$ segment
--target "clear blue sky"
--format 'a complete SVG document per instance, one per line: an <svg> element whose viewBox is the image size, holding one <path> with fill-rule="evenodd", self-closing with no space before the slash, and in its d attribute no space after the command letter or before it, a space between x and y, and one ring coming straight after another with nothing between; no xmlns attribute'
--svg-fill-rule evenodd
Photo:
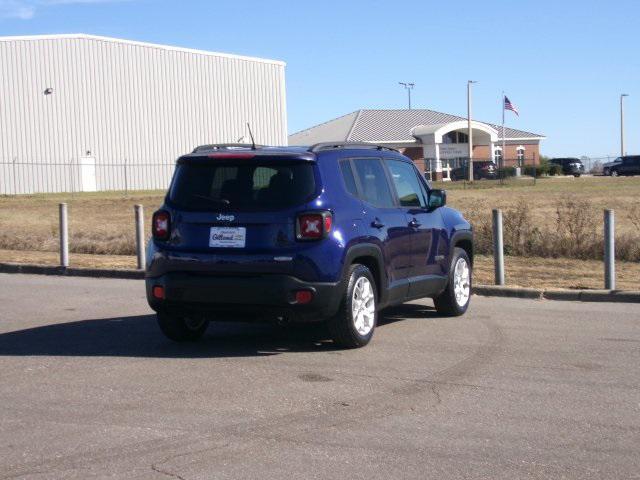
<svg viewBox="0 0 640 480"><path fill-rule="evenodd" d="M500 94L503 89L520 111L519 118L507 111L508 126L546 134L541 153L549 155L602 155L619 153L619 93L626 93L627 152L640 154L640 1L540 0L536 1L488 0L447 2L422 0L389 1L278 1L60 0L0 0L0 36L57 33L88 33L193 48L286 60L289 124L290 133L361 108L405 108L407 96L397 81L414 81L413 106L466 116L466 81L471 78L480 82L474 88L474 118L483 121L500 123Z"/></svg>

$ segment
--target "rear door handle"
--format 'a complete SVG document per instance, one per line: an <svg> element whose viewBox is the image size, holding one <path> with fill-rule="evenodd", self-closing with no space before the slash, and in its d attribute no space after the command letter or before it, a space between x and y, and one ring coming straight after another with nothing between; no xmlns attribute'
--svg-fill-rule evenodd
<svg viewBox="0 0 640 480"><path fill-rule="evenodd" d="M371 225L372 227L380 229L384 227L384 224L377 218L375 218L371 223Z"/></svg>
<svg viewBox="0 0 640 480"><path fill-rule="evenodd" d="M414 218L409 222L409 226L411 226L413 228L417 228L421 226L421 224Z"/></svg>

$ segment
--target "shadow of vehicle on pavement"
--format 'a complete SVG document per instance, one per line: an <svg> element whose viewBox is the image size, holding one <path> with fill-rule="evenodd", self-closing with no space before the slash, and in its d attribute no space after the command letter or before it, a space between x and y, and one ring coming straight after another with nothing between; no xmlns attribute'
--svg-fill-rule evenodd
<svg viewBox="0 0 640 480"><path fill-rule="evenodd" d="M174 343L166 339L160 332L154 315L139 315L135 316L85 320L50 325L15 331L0 334L0 355L7 356L112 356L178 358L264 356L275 355L288 352L304 352L337 350L328 337L326 327L322 324L280 326L268 323L212 322L205 337L197 343ZM437 314L433 308L422 305L406 304L385 310L380 314L378 327L411 318L436 318Z"/></svg>

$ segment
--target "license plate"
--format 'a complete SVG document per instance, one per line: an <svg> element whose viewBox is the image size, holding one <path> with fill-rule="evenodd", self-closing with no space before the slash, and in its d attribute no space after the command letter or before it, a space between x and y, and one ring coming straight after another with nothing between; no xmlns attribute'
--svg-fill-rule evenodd
<svg viewBox="0 0 640 480"><path fill-rule="evenodd" d="M246 227L210 227L209 247L222 248L244 248L246 241Z"/></svg>

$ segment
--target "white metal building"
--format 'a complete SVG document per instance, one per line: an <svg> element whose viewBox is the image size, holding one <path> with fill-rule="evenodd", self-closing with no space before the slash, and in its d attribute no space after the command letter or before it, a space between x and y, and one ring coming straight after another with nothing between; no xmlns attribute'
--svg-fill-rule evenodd
<svg viewBox="0 0 640 480"><path fill-rule="evenodd" d="M0 194L64 191L165 188L171 176L175 159L200 144L249 141L246 123L250 123L257 143L287 145L287 128L284 62L165 46L80 34L16 37L0 37Z"/></svg>

